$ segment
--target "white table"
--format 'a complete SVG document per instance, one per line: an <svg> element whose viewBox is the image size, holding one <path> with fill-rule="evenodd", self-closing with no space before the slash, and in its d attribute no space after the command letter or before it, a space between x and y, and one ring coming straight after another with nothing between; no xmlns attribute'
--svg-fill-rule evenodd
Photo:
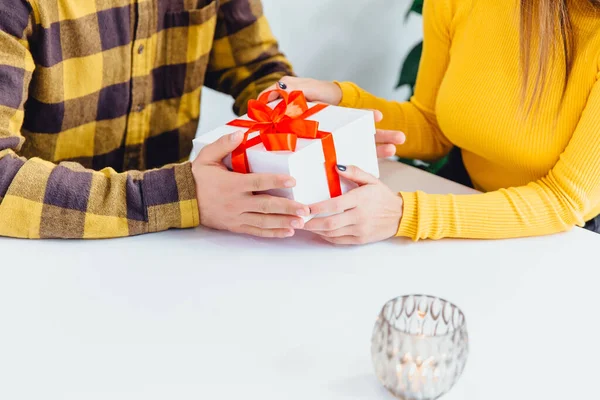
<svg viewBox="0 0 600 400"><path fill-rule="evenodd" d="M305 234L285 241L268 241L199 229L108 241L23 241L0 238L0 400L72 400L237 399L284 400L392 399L373 376L370 358L370 334L377 314L387 299L407 293L426 293L441 296L457 303L466 313L471 340L471 353L464 375L445 400L565 399L590 398L596 395L600 353L597 283L600 237L580 229L551 237L504 241L422 241L394 240L366 247L336 248ZM408 167L386 163L381 175L397 189L424 189L429 191L465 193L470 190Z"/></svg>

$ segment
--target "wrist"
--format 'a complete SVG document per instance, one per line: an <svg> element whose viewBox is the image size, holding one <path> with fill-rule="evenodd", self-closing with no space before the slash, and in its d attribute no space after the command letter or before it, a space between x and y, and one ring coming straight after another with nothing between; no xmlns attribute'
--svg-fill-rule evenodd
<svg viewBox="0 0 600 400"><path fill-rule="evenodd" d="M419 201L419 192L400 192L399 194L403 201L402 211L402 215L398 229L397 236L408 237L418 241L420 235L419 228L419 209L418 205Z"/></svg>
<svg viewBox="0 0 600 400"><path fill-rule="evenodd" d="M395 220L395 230L394 235L396 235L399 229L402 222L402 218L404 214L404 201L403 197L401 193L398 193L397 196L398 203L397 208L398 212L397 217Z"/></svg>
<svg viewBox="0 0 600 400"><path fill-rule="evenodd" d="M335 81L336 85L340 88L342 94L341 99L339 105L340 107L357 108L361 109L364 108L372 108L370 107L365 107L361 98L366 92L359 87L355 84L351 82L341 82Z"/></svg>
<svg viewBox="0 0 600 400"><path fill-rule="evenodd" d="M337 82L329 82L330 88L331 96L328 102L330 104L336 106L340 105L342 101L343 96L343 92L341 87L340 86Z"/></svg>

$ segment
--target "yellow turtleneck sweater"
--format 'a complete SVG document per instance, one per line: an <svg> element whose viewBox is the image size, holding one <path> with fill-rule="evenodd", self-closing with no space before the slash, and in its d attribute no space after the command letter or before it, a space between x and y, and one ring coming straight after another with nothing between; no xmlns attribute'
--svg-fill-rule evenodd
<svg viewBox="0 0 600 400"><path fill-rule="evenodd" d="M404 211L397 235L415 239L452 237L494 239L549 234L567 230L576 225L580 226L600 213L600 50L600 9L597 13L583 0L570 0L570 8L575 41L573 67L563 96L564 57L557 56L548 71L549 78L538 106L525 118L522 110L519 53L519 9L517 0L426 0L424 12L424 49L414 97L407 103L391 102L375 97L351 83L340 83L343 93L342 106L377 109L383 111L384 119L378 128L404 131L407 136L406 144L398 146L397 155L431 161L447 154L453 145L461 147L466 168L476 188L487 193L471 195L436 195L402 192Z"/></svg>

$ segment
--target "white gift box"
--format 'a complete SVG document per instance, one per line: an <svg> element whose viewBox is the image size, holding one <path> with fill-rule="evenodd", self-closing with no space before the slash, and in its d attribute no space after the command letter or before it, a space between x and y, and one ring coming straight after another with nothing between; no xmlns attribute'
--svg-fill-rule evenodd
<svg viewBox="0 0 600 400"><path fill-rule="evenodd" d="M250 171L254 173L264 173L285 174L295 178L296 184L295 188L271 190L266 193L276 196L292 199L302 204L309 205L329 199L330 195L325 164L325 157L320 139L304 139L298 138L296 152L284 151L268 151L262 143L254 146L246 150ZM369 111L332 106L329 106L305 120L318 121L319 130L332 133L336 151L337 163L343 165L354 165L379 178L379 171L376 150L374 113ZM233 126L225 125L196 138L193 143L192 159L194 159L203 147L228 134L245 129ZM342 193L346 193L357 186L353 183L341 178ZM222 161L231 169L231 154ZM246 114L239 119L250 120ZM268 104L273 109L278 102ZM257 136L256 132L250 134L249 138ZM310 108L315 103L308 103Z"/></svg>

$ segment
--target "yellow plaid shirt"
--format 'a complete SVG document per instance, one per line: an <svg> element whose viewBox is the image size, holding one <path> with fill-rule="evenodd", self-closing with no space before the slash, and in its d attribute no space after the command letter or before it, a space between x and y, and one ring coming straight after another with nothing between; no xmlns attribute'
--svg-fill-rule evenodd
<svg viewBox="0 0 600 400"><path fill-rule="evenodd" d="M0 235L25 238L99 238L124 236L175 228L191 227L200 224L195 187L188 158L199 121L201 89L205 85L235 97L235 112L243 112L247 101L283 76L292 73L290 65L281 53L264 16L260 0L1 0L0 5Z"/></svg>

